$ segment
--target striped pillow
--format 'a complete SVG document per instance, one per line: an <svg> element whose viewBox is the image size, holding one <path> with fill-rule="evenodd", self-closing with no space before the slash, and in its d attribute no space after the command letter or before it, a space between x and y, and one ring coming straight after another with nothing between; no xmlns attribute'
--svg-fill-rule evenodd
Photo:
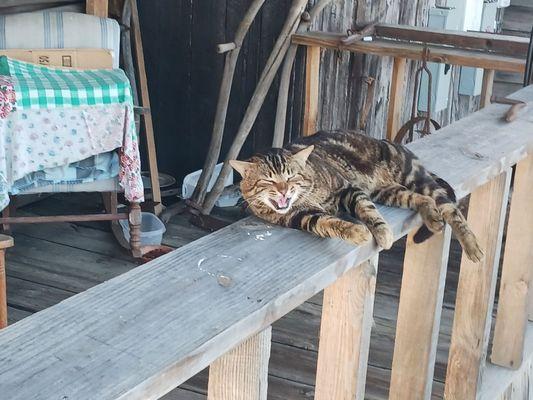
<svg viewBox="0 0 533 400"><path fill-rule="evenodd" d="M47 11L39 12L4 15L0 15L0 49L32 49L81 48L98 48L111 50L113 54L113 68L119 68L120 40L120 28L118 22L112 19L96 17L91 15L68 12L56 12Z"/></svg>

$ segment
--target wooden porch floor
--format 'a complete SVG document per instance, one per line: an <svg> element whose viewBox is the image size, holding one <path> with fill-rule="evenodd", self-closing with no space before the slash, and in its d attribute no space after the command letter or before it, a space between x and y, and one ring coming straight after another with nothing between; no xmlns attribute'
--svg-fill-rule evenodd
<svg viewBox="0 0 533 400"><path fill-rule="evenodd" d="M15 248L9 250L7 261L9 322L13 323L33 313L51 306L73 295L134 268L137 264L115 241L106 223L87 223L73 224L60 223L33 225L14 225ZM313 399L322 295L316 296L274 324L272 350L270 365L269 399L284 400ZM375 306L375 326L372 333L367 382L366 399L387 399L402 271L404 243L399 241L392 250L381 253L377 282ZM460 249L457 243L452 243L443 309L435 375L433 399L441 399L451 330L460 256ZM75 212L84 211L101 211L95 205L99 197L85 194L56 195L21 209L19 215L43 215L71 209ZM193 226L183 216L177 216L171 221L164 238L164 244L175 247L183 246L207 233ZM167 400L200 400L206 398L207 374L205 370L163 398Z"/></svg>

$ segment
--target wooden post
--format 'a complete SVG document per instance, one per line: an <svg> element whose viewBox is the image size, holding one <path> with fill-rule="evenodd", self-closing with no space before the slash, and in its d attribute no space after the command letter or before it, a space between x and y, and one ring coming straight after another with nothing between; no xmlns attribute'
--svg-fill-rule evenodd
<svg viewBox="0 0 533 400"><path fill-rule="evenodd" d="M492 348L491 360L494 364L515 369L519 368L522 362L525 334L528 317L528 290L531 280L533 253L533 155L529 155L526 159L517 164L508 225L500 286L500 290L497 315Z"/></svg>
<svg viewBox="0 0 533 400"><path fill-rule="evenodd" d="M142 256L141 247L141 241L140 237L142 217L141 208L139 203L130 203L130 207L128 219L129 223L130 233L130 247L133 257L138 258Z"/></svg>
<svg viewBox="0 0 533 400"><path fill-rule="evenodd" d="M143 123L144 131L146 138L146 143L149 168L152 197L154 204L154 212L157 216L162 212L161 196L155 142L152 118L151 111L140 116ZM139 86L141 94L141 106L151 110L146 72L141 34L140 29L140 24L136 0L131 0L132 15L131 28L133 32L133 36L135 48L135 55L138 73Z"/></svg>
<svg viewBox="0 0 533 400"><path fill-rule="evenodd" d="M86 12L87 14L91 14L100 17L107 17L108 15L108 0L87 0L86 3Z"/></svg>
<svg viewBox="0 0 533 400"><path fill-rule="evenodd" d="M315 394L315 400L363 400L364 396L370 336L371 332L377 262L377 257L372 261L366 262L348 272L325 290L324 295L320 335Z"/></svg>
<svg viewBox="0 0 533 400"><path fill-rule="evenodd" d="M303 136L308 136L313 134L316 132L316 128L318 115L319 91L319 78L320 62L321 48L317 46L308 46L307 49L306 64L305 87L305 102L303 122Z"/></svg>
<svg viewBox="0 0 533 400"><path fill-rule="evenodd" d="M6 278L5 257L5 253L6 249L13 246L14 244L13 238L9 236L0 234L0 329L7 327L7 303Z"/></svg>
<svg viewBox="0 0 533 400"><path fill-rule="evenodd" d="M468 216L468 223L477 236L480 244L485 252L484 260L476 264L463 255L460 268L455 311L445 387L445 399L450 400L475 400L485 360L490 330L496 279L498 269L505 216L510 180L510 171L506 171L474 191L471 195Z"/></svg>
<svg viewBox="0 0 533 400"><path fill-rule="evenodd" d="M395 57L393 66L390 89L389 96L389 106L387 120L387 139L393 141L398 131L402 125L402 111L403 101L405 97L405 75L407 60L404 58Z"/></svg>
<svg viewBox="0 0 533 400"><path fill-rule="evenodd" d="M493 83L495 72L495 70L491 69L485 69L484 71L482 84L482 88L480 100L480 108L483 108L491 104L491 97L493 89Z"/></svg>
<svg viewBox="0 0 533 400"><path fill-rule="evenodd" d="M451 235L450 227L446 227L444 234L433 235L430 239L420 244L413 243L413 236L416 230L410 233L407 240L399 305L389 399L400 400L408 399L413 400L431 399L431 394L443 298Z"/></svg>
<svg viewBox="0 0 533 400"><path fill-rule="evenodd" d="M267 400L268 374L268 364L270 355L271 339L271 326L258 334L250 338L214 362L210 367L209 371L208 394L208 400Z"/></svg>

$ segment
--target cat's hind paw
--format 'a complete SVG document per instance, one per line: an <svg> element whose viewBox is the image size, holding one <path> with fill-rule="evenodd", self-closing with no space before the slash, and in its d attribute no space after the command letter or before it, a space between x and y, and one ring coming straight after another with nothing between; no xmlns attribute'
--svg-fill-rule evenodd
<svg viewBox="0 0 533 400"><path fill-rule="evenodd" d="M394 242L394 237L392 231L388 225L380 225L372 230L374 238L379 246L384 249L390 249Z"/></svg>
<svg viewBox="0 0 533 400"><path fill-rule="evenodd" d="M464 251L466 255L472 262L477 263L481 262L484 257L484 253L477 241L476 237L472 234L465 237L461 242Z"/></svg>
<svg viewBox="0 0 533 400"><path fill-rule="evenodd" d="M445 223L443 218L436 206L428 204L420 208L419 212L425 224L430 231L436 233L440 232L444 229Z"/></svg>

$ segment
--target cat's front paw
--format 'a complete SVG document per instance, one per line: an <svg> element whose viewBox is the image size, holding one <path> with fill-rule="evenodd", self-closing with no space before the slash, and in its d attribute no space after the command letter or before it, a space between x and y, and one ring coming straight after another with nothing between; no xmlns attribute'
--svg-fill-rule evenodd
<svg viewBox="0 0 533 400"><path fill-rule="evenodd" d="M345 231L343 239L353 244L358 245L362 245L370 242L372 238L372 234L366 226L362 224L350 224L350 227Z"/></svg>
<svg viewBox="0 0 533 400"><path fill-rule="evenodd" d="M394 238L392 230L390 229L388 225L380 225L372 230L373 235L378 245L384 249L390 249L394 242Z"/></svg>

